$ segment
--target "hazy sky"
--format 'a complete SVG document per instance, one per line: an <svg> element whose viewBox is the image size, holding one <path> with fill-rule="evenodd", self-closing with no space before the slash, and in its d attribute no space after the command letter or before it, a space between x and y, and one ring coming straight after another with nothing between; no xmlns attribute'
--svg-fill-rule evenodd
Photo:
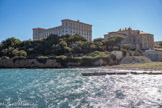
<svg viewBox="0 0 162 108"><path fill-rule="evenodd" d="M74 20L79 20L86 23L93 25L93 29L92 36L94 40L94 38L103 37L107 32L116 31L121 28L130 27L133 29L137 29L146 32L154 34L155 41L162 40L162 0L0 0L0 41L10 37L15 37L21 40L25 40L32 39L32 28L36 27L49 28L61 25L61 20L66 18Z"/></svg>

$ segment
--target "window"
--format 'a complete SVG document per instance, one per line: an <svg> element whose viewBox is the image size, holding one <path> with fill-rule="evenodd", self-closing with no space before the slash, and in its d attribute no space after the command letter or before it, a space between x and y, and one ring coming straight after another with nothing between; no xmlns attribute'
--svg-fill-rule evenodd
<svg viewBox="0 0 162 108"><path fill-rule="evenodd" d="M66 23L65 23L67 27L68 25L67 21Z"/></svg>
<svg viewBox="0 0 162 108"><path fill-rule="evenodd" d="M68 32L68 28L66 28L66 32Z"/></svg>

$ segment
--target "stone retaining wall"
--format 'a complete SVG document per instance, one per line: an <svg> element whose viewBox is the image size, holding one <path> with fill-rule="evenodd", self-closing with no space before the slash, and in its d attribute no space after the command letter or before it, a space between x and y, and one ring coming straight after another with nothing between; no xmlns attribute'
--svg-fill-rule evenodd
<svg viewBox="0 0 162 108"><path fill-rule="evenodd" d="M87 62L85 60L73 60L75 61L68 60L52 59L29 59L20 58L16 59L0 59L0 68L58 68L73 67L86 66L82 64L86 64L83 62ZM97 59L95 60L94 60L87 61L92 63L91 64L90 66L102 66L110 64L108 63L110 62L104 59Z"/></svg>

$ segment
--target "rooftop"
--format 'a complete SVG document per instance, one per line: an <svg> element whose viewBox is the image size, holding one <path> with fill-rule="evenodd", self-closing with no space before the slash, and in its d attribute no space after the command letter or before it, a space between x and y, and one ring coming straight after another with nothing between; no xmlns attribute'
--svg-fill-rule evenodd
<svg viewBox="0 0 162 108"><path fill-rule="evenodd" d="M140 31L140 34L145 35L151 35L153 34L142 32L144 31Z"/></svg>
<svg viewBox="0 0 162 108"><path fill-rule="evenodd" d="M91 26L93 25L81 22L78 20L77 21L69 19L64 19L61 21L71 21L77 23L83 24Z"/></svg>
<svg viewBox="0 0 162 108"><path fill-rule="evenodd" d="M33 28L33 30L45 30L47 29L36 27L38 28Z"/></svg>

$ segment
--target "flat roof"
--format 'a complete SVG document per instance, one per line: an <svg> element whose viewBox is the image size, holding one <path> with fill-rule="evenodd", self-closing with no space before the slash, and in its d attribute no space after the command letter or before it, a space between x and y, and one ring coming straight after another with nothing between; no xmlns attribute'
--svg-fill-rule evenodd
<svg viewBox="0 0 162 108"><path fill-rule="evenodd" d="M77 21L69 19L64 19L60 21L71 21L77 23L85 24L86 25L91 26L93 25L81 22L78 20Z"/></svg>

